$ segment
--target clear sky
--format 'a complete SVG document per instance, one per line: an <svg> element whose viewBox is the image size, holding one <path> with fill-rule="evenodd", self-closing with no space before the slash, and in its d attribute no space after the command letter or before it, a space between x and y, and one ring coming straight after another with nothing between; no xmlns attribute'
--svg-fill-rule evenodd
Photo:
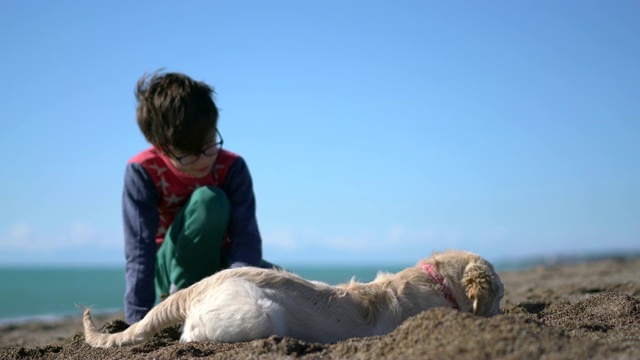
<svg viewBox="0 0 640 360"><path fill-rule="evenodd" d="M3 158L0 192L0 264L124 264L121 205L124 170L128 159L148 146L135 123L134 85L142 74L160 69L182 72L215 86L225 147L245 157L253 177L265 258L282 264L325 263L411 264L435 250L458 248L476 252L492 260L527 256L640 250L640 1L338 1L55 1L12 0L0 2L0 152Z"/></svg>

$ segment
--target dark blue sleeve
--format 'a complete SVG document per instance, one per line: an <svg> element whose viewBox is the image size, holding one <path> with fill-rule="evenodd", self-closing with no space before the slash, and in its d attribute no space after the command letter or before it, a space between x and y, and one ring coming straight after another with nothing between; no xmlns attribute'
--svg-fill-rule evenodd
<svg viewBox="0 0 640 360"><path fill-rule="evenodd" d="M155 241L155 237L159 224L159 214L157 209L158 195L157 190L150 175L138 163L129 163L126 168L123 195L123 217L125 241L126 275L126 286L124 303L126 323L131 324L143 318L155 303L155 291L154 284L156 253L157 246Z"/></svg>
<svg viewBox="0 0 640 360"><path fill-rule="evenodd" d="M231 208L231 213L228 234L232 243L229 258L229 262L232 267L244 265L259 266L262 259L262 242L256 218L256 205L251 176L248 168L244 160L239 156L232 164L228 171L222 186L230 202Z"/></svg>

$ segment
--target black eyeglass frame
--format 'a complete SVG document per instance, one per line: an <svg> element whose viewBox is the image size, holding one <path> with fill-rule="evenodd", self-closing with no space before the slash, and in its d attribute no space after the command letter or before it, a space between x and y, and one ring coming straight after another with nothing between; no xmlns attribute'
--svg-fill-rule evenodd
<svg viewBox="0 0 640 360"><path fill-rule="evenodd" d="M224 142L221 134L217 128L216 130L216 134L219 139L217 142L212 145L205 148L198 153L185 155L180 157L176 156L167 149L169 148L164 147L165 152L181 164L181 165L186 166L190 165L198 161L201 155L203 155L207 157L211 157L219 153L222 149ZM193 161L184 162L184 158L193 157ZM210 154L206 153L213 148L217 149L214 153Z"/></svg>

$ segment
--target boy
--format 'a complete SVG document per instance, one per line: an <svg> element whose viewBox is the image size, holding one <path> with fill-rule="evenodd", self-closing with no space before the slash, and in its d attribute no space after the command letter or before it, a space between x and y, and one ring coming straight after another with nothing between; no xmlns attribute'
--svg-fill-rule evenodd
<svg viewBox="0 0 640 360"><path fill-rule="evenodd" d="M223 140L217 127L218 111L212 97L214 91L207 84L195 81L181 73L156 73L139 79L136 90L138 126L152 147L131 158L126 168L123 197L126 268L125 319L129 325L139 320L154 306L157 292L161 299L218 271L230 267L271 265L262 260L262 243L256 219L254 195L251 176L244 160L239 156L222 148Z"/></svg>

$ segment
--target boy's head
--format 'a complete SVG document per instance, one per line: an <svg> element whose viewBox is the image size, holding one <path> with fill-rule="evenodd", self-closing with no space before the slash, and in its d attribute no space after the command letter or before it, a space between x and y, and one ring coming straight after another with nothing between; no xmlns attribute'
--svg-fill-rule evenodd
<svg viewBox="0 0 640 360"><path fill-rule="evenodd" d="M218 110L212 98L214 92L212 88L203 82L198 82L181 73L163 73L157 72L150 75L145 75L138 81L135 93L138 104L137 111L137 120L139 127L147 140L157 148L162 150L171 149L180 153L193 154L200 153L204 147L211 142L212 133L215 140L218 117Z"/></svg>

